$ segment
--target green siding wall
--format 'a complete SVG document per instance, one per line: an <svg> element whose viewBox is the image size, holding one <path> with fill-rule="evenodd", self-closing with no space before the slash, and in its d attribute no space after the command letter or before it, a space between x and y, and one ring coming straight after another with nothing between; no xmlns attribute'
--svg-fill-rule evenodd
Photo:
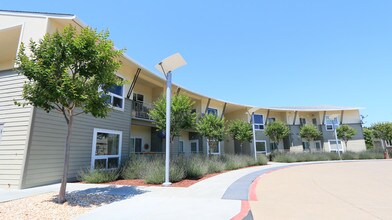
<svg viewBox="0 0 392 220"><path fill-rule="evenodd" d="M62 114L55 112L47 113L40 109L36 109L32 127L32 134L31 143L28 150L28 155L26 161L26 167L23 179L22 187L25 188L47 184L60 182L62 174L64 155L64 149L67 125ZM90 168L91 164L93 133L94 128L122 131L122 157L121 161L124 162L128 157L129 153L131 114L131 101L125 99L125 111L112 110L106 118L95 118L90 115L83 114L76 117L75 119L71 141L70 164L68 177L74 180L80 170L86 168Z"/></svg>

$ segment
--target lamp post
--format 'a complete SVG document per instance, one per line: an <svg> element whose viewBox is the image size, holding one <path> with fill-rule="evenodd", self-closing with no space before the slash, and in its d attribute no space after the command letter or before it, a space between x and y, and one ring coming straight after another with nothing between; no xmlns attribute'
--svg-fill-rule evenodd
<svg viewBox="0 0 392 220"><path fill-rule="evenodd" d="M170 144L171 140L170 135L170 127L171 105L171 97L172 75L172 71L186 64L186 62L183 58L178 52L168 57L163 60L155 66L156 69L165 75L166 79L166 121L165 144L166 149L165 152L165 181L162 186L167 186L171 185L170 178L170 172L169 174L170 168Z"/></svg>

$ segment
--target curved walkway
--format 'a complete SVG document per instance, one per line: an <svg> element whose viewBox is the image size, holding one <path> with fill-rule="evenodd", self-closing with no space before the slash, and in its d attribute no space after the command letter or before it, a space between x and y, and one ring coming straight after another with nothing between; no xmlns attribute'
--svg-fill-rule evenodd
<svg viewBox="0 0 392 220"><path fill-rule="evenodd" d="M374 161L367 161L314 164L310 166L298 166L280 170L260 177L254 192L256 201L249 202L254 219L392 219L391 211L392 203L392 160L376 160Z"/></svg>

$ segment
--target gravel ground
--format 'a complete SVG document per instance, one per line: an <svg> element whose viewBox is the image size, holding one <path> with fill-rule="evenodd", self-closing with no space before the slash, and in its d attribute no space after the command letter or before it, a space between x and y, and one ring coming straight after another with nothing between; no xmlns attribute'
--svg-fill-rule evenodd
<svg viewBox="0 0 392 220"><path fill-rule="evenodd" d="M57 193L49 193L40 195L7 202L0 203L0 220L31 219L71 219L89 211L100 206L121 200L126 199L126 195L114 195L91 193L76 193L70 193L66 195L67 202L63 204L56 203L57 199Z"/></svg>

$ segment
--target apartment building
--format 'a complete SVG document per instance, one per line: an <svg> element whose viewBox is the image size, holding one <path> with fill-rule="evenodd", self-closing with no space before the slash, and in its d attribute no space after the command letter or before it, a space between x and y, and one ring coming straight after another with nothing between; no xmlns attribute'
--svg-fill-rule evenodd
<svg viewBox="0 0 392 220"><path fill-rule="evenodd" d="M60 182L62 171L66 129L64 117L56 112L47 113L40 109L31 106L21 107L14 105L14 100L21 101L22 88L26 79L14 70L16 55L22 42L26 44L31 40L38 41L46 34L61 30L69 24L79 28L87 26L74 15L67 14L9 11L0 11L0 176L0 188L24 188ZM122 65L116 74L130 83L116 88L110 93L112 109L107 118L94 118L89 115L81 115L75 120L71 146L69 178L74 179L79 171L86 168L117 168L133 154L163 155L165 151L163 135L155 127L148 113L154 103L164 92L165 80L125 55L121 59ZM195 93L179 86L173 85L173 95L179 93L187 95L195 102L194 111L200 116L209 113L222 117L227 121L238 119L252 122L255 136L254 141L245 144L241 152L238 144L228 136L216 147L210 150L213 155L268 153L273 150L292 151L298 152L310 149L324 151L336 151L337 147L333 137L333 132L324 123L326 117L338 117L341 124L348 124L358 130L356 135L342 150L362 151L366 149L363 137L359 109L329 106L309 107L293 107L271 108L248 106L231 103ZM176 138L171 146L171 153L173 157L180 155L206 154L206 140L193 130L182 131L180 138ZM265 135L264 130L269 123L277 120L283 121L290 127L291 133L278 147L273 145ZM311 123L318 127L323 135L321 139L308 143L299 137L300 125ZM339 142L340 146L345 145Z"/></svg>

